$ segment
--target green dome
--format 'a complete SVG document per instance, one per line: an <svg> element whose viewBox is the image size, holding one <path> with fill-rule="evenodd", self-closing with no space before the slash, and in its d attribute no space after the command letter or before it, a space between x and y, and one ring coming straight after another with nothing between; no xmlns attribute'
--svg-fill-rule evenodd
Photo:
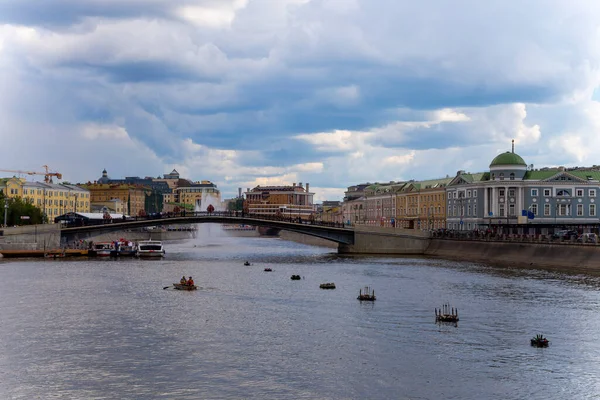
<svg viewBox="0 0 600 400"><path fill-rule="evenodd" d="M490 168L494 166L503 165L516 165L527 166L524 160L518 154L511 152L507 152L500 154L494 158L490 165Z"/></svg>

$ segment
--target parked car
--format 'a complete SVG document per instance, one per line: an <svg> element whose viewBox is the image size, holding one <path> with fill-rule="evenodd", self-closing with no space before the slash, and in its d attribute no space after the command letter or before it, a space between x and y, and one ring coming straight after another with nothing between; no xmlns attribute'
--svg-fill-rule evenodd
<svg viewBox="0 0 600 400"><path fill-rule="evenodd" d="M567 240L571 240L571 238L577 238L579 234L575 231L571 230L560 230L562 231L555 232L552 236L553 239Z"/></svg>
<svg viewBox="0 0 600 400"><path fill-rule="evenodd" d="M577 238L577 241L583 243L597 243L597 235L594 233L584 233Z"/></svg>

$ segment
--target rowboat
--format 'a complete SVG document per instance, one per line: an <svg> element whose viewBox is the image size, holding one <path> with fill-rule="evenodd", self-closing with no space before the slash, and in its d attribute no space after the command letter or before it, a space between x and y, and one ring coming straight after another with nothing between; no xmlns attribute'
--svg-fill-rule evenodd
<svg viewBox="0 0 600 400"><path fill-rule="evenodd" d="M186 290L190 291L193 290L197 290L197 286L195 285L191 285L176 283L173 284L175 290Z"/></svg>

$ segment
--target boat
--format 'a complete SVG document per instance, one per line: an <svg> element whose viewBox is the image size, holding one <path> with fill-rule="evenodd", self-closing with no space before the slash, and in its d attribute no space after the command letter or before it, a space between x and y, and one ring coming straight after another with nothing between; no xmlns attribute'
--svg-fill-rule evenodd
<svg viewBox="0 0 600 400"><path fill-rule="evenodd" d="M375 301L376 299L374 292L368 285L364 289L360 289L358 298L357 299L361 301Z"/></svg>
<svg viewBox="0 0 600 400"><path fill-rule="evenodd" d="M179 290L185 290L189 291L193 290L197 290L197 286L196 285L192 285L177 283L173 283L174 289Z"/></svg>
<svg viewBox="0 0 600 400"><path fill-rule="evenodd" d="M322 289L334 289L336 288L335 283L331 282L329 284L329 282L327 283L323 283L318 286Z"/></svg>
<svg viewBox="0 0 600 400"><path fill-rule="evenodd" d="M109 257L114 249L113 243L111 242L94 242L93 245L92 249L96 256L99 257Z"/></svg>
<svg viewBox="0 0 600 400"><path fill-rule="evenodd" d="M455 323L459 321L457 308L452 307L447 303L443 305L441 309L434 309L436 318L436 322L444 322Z"/></svg>
<svg viewBox="0 0 600 400"><path fill-rule="evenodd" d="M272 272L272 269L270 268L266 268L265 267L264 272Z"/></svg>
<svg viewBox="0 0 600 400"><path fill-rule="evenodd" d="M531 346L538 347L548 347L549 343L548 339L543 337L544 336L539 334L532 338L531 341Z"/></svg>
<svg viewBox="0 0 600 400"><path fill-rule="evenodd" d="M250 266L251 265L250 262L246 261L244 262L244 266Z"/></svg>
<svg viewBox="0 0 600 400"><path fill-rule="evenodd" d="M137 249L135 243L127 240L128 239L121 238L116 242L115 251L113 252L114 256L125 257L132 257L136 255Z"/></svg>
<svg viewBox="0 0 600 400"><path fill-rule="evenodd" d="M61 252L50 252L44 253L44 258L49 258L53 259L62 258L66 257L66 253L63 251Z"/></svg>
<svg viewBox="0 0 600 400"><path fill-rule="evenodd" d="M142 241L138 242L138 245L136 255L141 258L146 257L153 257L151 258L159 257L163 257L165 253L163 246L161 241L151 240Z"/></svg>
<svg viewBox="0 0 600 400"><path fill-rule="evenodd" d="M299 280L302 278L298 275L292 275L291 278L291 280Z"/></svg>

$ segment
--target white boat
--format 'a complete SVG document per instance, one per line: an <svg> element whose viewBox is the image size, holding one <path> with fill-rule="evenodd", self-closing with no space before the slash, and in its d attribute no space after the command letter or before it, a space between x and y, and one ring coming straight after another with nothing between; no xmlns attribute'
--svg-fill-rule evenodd
<svg viewBox="0 0 600 400"><path fill-rule="evenodd" d="M163 257L165 253L163 246L161 241L148 240L146 241L142 241L138 242L137 253L137 257Z"/></svg>
<svg viewBox="0 0 600 400"><path fill-rule="evenodd" d="M106 257L110 256L112 250L114 250L114 246L112 242L95 242L93 245L93 250L95 253L97 257Z"/></svg>

